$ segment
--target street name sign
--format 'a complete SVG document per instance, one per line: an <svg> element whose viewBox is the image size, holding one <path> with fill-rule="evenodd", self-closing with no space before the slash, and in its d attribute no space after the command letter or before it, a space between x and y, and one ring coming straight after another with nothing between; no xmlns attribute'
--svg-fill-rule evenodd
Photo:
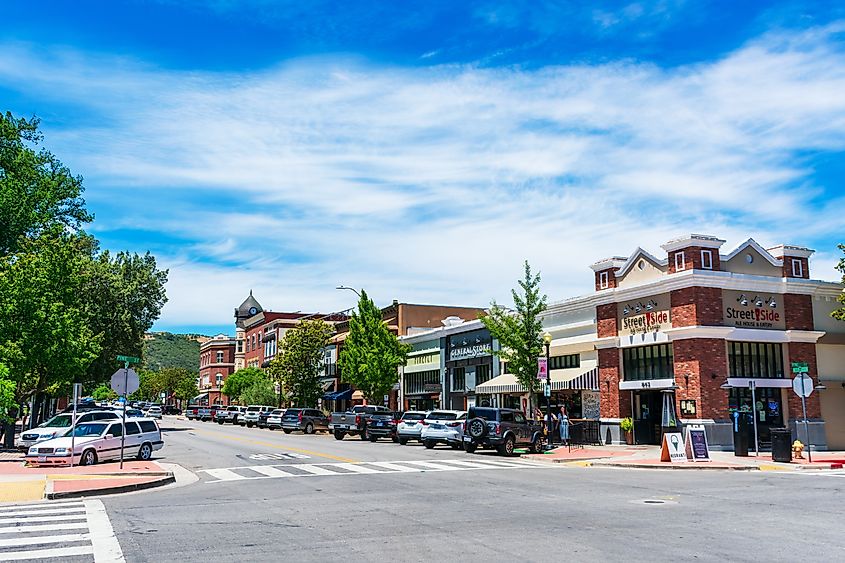
<svg viewBox="0 0 845 563"><path fill-rule="evenodd" d="M809 368L808 363L804 362L792 362L791 365L792 372L795 374L809 373Z"/></svg>
<svg viewBox="0 0 845 563"><path fill-rule="evenodd" d="M795 393L800 397L806 398L810 396L814 389L814 385L810 376L805 373L801 373L795 377L792 382L792 387Z"/></svg>
<svg viewBox="0 0 845 563"><path fill-rule="evenodd" d="M139 379L137 374L133 369L129 368L130 369L119 369L111 376L111 389L119 395L130 395L139 389Z"/></svg>
<svg viewBox="0 0 845 563"><path fill-rule="evenodd" d="M140 363L140 358L130 356L118 355L117 357L117 361L119 362L132 363Z"/></svg>

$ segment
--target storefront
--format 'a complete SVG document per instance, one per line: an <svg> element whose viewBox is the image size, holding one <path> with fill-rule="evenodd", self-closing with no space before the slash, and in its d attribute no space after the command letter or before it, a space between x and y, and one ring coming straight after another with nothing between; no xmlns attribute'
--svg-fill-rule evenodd
<svg viewBox="0 0 845 563"><path fill-rule="evenodd" d="M494 364L499 363L493 353L493 339L486 327L474 330L450 335L446 339L445 383L447 387L444 392L444 401L446 408L457 410L465 410L476 404L476 386L483 384L491 379L494 371Z"/></svg>

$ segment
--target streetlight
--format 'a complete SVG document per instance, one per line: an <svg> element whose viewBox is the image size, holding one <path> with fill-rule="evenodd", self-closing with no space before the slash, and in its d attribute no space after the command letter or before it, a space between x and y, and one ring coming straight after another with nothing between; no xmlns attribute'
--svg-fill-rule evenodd
<svg viewBox="0 0 845 563"><path fill-rule="evenodd" d="M550 344L552 340L552 335L547 331L543 336L546 360L546 384L548 387L548 393L546 397L547 401L547 417L548 439L548 446L551 447L553 439L553 428L551 410L551 390L550 367Z"/></svg>
<svg viewBox="0 0 845 563"><path fill-rule="evenodd" d="M361 296L361 293L357 290L351 287L341 285L336 287L336 290L346 290L353 291L359 298L360 300Z"/></svg>

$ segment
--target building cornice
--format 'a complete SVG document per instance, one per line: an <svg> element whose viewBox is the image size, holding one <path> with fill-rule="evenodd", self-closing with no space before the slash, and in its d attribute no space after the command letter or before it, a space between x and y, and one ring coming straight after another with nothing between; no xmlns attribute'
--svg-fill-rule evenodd
<svg viewBox="0 0 845 563"><path fill-rule="evenodd" d="M815 344L819 339L825 335L823 331L785 330L787 331L742 328L719 326L691 326L689 327L678 327L664 330L663 332L668 335L669 341L703 338L750 342L788 343L792 342L811 343Z"/></svg>

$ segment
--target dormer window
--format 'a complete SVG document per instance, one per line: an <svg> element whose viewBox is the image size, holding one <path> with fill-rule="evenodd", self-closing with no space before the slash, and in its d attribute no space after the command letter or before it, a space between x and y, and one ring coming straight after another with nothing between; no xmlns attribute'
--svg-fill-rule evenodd
<svg viewBox="0 0 845 563"><path fill-rule="evenodd" d="M680 251L675 253L675 271L681 271L685 270L685 259L684 252Z"/></svg>
<svg viewBox="0 0 845 563"><path fill-rule="evenodd" d="M799 259L791 259L792 269L792 273L793 277L803 277L803 262Z"/></svg>
<svg viewBox="0 0 845 563"><path fill-rule="evenodd" d="M606 272L601 272L599 275L599 283L600 289L607 289L609 286L608 276L608 272L604 271Z"/></svg>
<svg viewBox="0 0 845 563"><path fill-rule="evenodd" d="M701 259L702 269L713 270L712 257L712 250L701 250Z"/></svg>

